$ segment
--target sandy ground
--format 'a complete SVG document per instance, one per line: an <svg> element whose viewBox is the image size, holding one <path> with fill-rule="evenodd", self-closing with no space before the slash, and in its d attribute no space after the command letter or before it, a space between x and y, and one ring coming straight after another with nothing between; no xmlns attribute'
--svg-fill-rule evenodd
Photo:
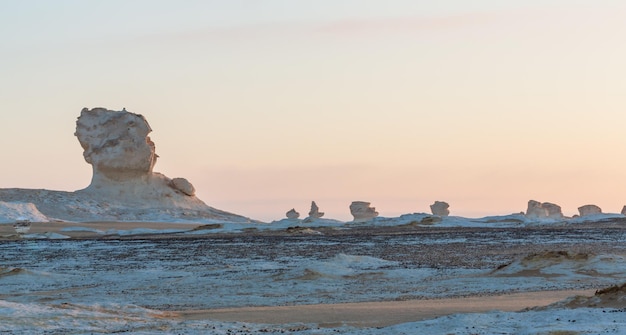
<svg viewBox="0 0 626 335"><path fill-rule="evenodd" d="M457 313L480 313L493 310L506 311L517 311L527 308L545 306L572 296L591 296L596 290L585 290L583 291L548 291L519 293L491 296L419 300L379 302L284 306L231 308L174 312L176 316L189 320L203 320L231 321L271 324L310 323L325 327L335 327L345 325L359 327L382 327L402 323L424 320Z"/></svg>
<svg viewBox="0 0 626 335"><path fill-rule="evenodd" d="M511 294L438 299L330 304L285 306L251 307L165 312L164 315L187 320L212 320L229 322L233 321L270 324L310 323L325 327L335 327L345 325L359 327L382 327L402 323L424 320L457 313L481 313L493 310L506 311L517 311L528 308L545 306L573 296L592 296L596 290L568 291L550 291L515 293ZM51 222L47 223L31 223L31 234L49 232L62 234L78 239L103 238L103 235L94 232L76 231L62 231L65 227L82 227L104 231L112 229L119 230L130 230L140 228L160 230L170 229L191 230L203 224L144 222ZM11 224L0 224L0 240L15 239L19 238ZM162 236L158 234L152 237Z"/></svg>

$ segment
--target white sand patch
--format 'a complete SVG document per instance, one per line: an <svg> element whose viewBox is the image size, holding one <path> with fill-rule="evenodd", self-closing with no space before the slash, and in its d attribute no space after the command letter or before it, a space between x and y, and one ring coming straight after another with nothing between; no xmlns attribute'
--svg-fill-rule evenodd
<svg viewBox="0 0 626 335"><path fill-rule="evenodd" d="M33 222L48 222L50 221L45 215L41 213L33 203L13 202L8 202L0 201L0 223L14 223L18 220L27 220Z"/></svg>

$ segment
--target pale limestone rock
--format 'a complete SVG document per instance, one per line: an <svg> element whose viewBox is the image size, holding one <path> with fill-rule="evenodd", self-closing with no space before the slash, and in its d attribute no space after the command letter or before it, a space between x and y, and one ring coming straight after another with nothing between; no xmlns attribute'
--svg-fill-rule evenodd
<svg viewBox="0 0 626 335"><path fill-rule="evenodd" d="M324 213L325 212L319 212L319 208L315 202L316 201L312 201L310 213L309 211L309 218L314 219L323 217Z"/></svg>
<svg viewBox="0 0 626 335"><path fill-rule="evenodd" d="M598 214L602 214L602 212L601 208L595 205L585 205L578 208L580 215L580 216L584 216Z"/></svg>
<svg viewBox="0 0 626 335"><path fill-rule="evenodd" d="M546 209L546 214L548 218L555 219L560 219L564 217L562 213L562 210L560 206L552 203L547 202L543 202L545 203L542 203L542 208Z"/></svg>
<svg viewBox="0 0 626 335"><path fill-rule="evenodd" d="M431 211L433 215L442 216L448 216L450 212L448 208L449 208L449 204L447 202L439 201L435 201L434 204L430 205Z"/></svg>
<svg viewBox="0 0 626 335"><path fill-rule="evenodd" d="M378 216L379 213L375 211L375 207L370 207L370 203L362 201L353 201L349 207L350 211L354 218L354 222L363 222L368 221Z"/></svg>
<svg viewBox="0 0 626 335"><path fill-rule="evenodd" d="M560 206L552 203L547 202L541 203L537 201L533 200L529 200L526 215L527 218L538 219L559 219L563 218L562 210Z"/></svg>
<svg viewBox="0 0 626 335"><path fill-rule="evenodd" d="M155 153L155 146L148 135L151 131L150 126L142 115L121 111L113 111L102 108L95 108L91 110L84 108L76 123L76 130L75 134L84 150L83 155L87 163L91 164L93 169L92 184L94 186L112 181L120 181L145 177L151 173L158 157Z"/></svg>
<svg viewBox="0 0 626 335"><path fill-rule="evenodd" d="M170 186L175 189L180 191L185 194L189 196L194 196L195 194L195 189L194 187L187 179L183 178L173 178L170 183Z"/></svg>
<svg viewBox="0 0 626 335"><path fill-rule="evenodd" d="M221 222L251 223L253 221L245 217L210 207L194 195L195 190L189 182L182 178L171 179L153 170L157 157L154 144L148 136L151 129L144 117L125 111L113 111L102 108L88 109L84 108L76 122L76 135L84 151L83 156L88 163L92 165L93 173L90 185L85 189L72 192L37 189L0 189L0 223L14 222L16 217L22 217L34 222L50 221L50 218L66 221L139 221L217 220Z"/></svg>
<svg viewBox="0 0 626 335"><path fill-rule="evenodd" d="M208 206L194 196L195 192L193 185L183 178L172 179L153 171L157 158L154 144L148 135L152 131L144 116L125 111L114 111L103 108L88 109L84 107L76 123L76 135L84 151L83 156L92 167L93 173L90 185L86 188L77 192L88 194L92 198L114 203L121 203L126 206L160 208L183 208L199 210L211 210Z"/></svg>
<svg viewBox="0 0 626 335"><path fill-rule="evenodd" d="M298 219L300 215L296 210L292 208L292 209L287 212L286 213L286 217L289 219L293 220Z"/></svg>
<svg viewBox="0 0 626 335"><path fill-rule="evenodd" d="M537 201L533 200L529 200L527 209L526 213L526 217L535 219L539 218L543 218L547 217L547 213L546 209L543 208L541 203Z"/></svg>

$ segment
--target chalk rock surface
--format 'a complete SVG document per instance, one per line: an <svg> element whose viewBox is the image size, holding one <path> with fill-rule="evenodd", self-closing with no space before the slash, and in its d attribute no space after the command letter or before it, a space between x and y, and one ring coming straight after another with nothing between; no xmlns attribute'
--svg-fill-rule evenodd
<svg viewBox="0 0 626 335"><path fill-rule="evenodd" d="M545 203L542 203L542 207L546 210L546 214L548 218L554 219L558 219L563 218L562 209L559 205L547 202L543 202Z"/></svg>
<svg viewBox="0 0 626 335"><path fill-rule="evenodd" d="M39 211L33 203L9 202L0 201L0 223L13 223L20 220L25 220L33 222L48 222L49 220L46 216Z"/></svg>
<svg viewBox="0 0 626 335"><path fill-rule="evenodd" d="M83 156L86 162L90 164L93 172L91 182L87 188L73 192L19 189L0 189L0 201L31 203L48 218L72 221L104 220L109 221L179 221L205 219L232 222L251 222L250 219L210 207L195 196L195 189L191 183L183 178L171 179L162 174L153 171L158 156L155 151L155 144L148 135L152 131L146 119L141 115L128 112L108 110L104 108L84 109L77 120L75 135L84 151Z"/></svg>
<svg viewBox="0 0 626 335"><path fill-rule="evenodd" d="M562 209L559 205L547 202L541 203L537 201L533 200L529 200L526 215L527 218L536 219L560 219L564 217L562 213Z"/></svg>
<svg viewBox="0 0 626 335"><path fill-rule="evenodd" d="M598 214L602 214L602 212L601 208L595 205L589 204L591 205L585 205L578 208L578 210L580 214L580 216L584 216Z"/></svg>
<svg viewBox="0 0 626 335"><path fill-rule="evenodd" d="M296 210L292 208L292 209L287 212L286 211L286 215L287 219L291 219L293 220L298 219L300 215Z"/></svg>
<svg viewBox="0 0 626 335"><path fill-rule="evenodd" d="M540 202L533 200L529 200L528 203L526 214L525 214L527 218L532 218L534 219L539 218L543 218L547 217L547 213L546 209L543 208Z"/></svg>
<svg viewBox="0 0 626 335"><path fill-rule="evenodd" d="M431 211L433 215L442 216L448 216L450 212L449 209L449 205L447 202L439 201L435 201L431 206L430 204Z"/></svg>
<svg viewBox="0 0 626 335"><path fill-rule="evenodd" d="M178 190L185 194L189 196L194 196L195 194L195 189L194 187L187 179L183 178L173 178L170 182L170 186L176 190Z"/></svg>
<svg viewBox="0 0 626 335"><path fill-rule="evenodd" d="M123 181L148 176L152 171L158 157L155 152L155 145L148 135L152 130L143 116L125 111L114 111L101 108L88 109L84 107L76 123L76 129L75 133L84 151L83 155L85 159L93 168L93 174L91 187L97 187L102 184L106 185L110 181Z"/></svg>
<svg viewBox="0 0 626 335"><path fill-rule="evenodd" d="M370 202L358 201L353 201L350 206L350 211L354 218L354 222L363 222L368 221L378 216L379 213L375 211L375 208L370 206Z"/></svg>
<svg viewBox="0 0 626 335"><path fill-rule="evenodd" d="M84 150L83 155L87 163L91 164L93 172L91 184L81 192L113 199L123 200L128 203L139 203L151 204L155 207L184 207L192 209L202 209L206 204L194 197L195 189L191 183L183 178L170 179L160 173L152 172L158 156L155 151L155 145L148 135L152 130L145 118L141 115L124 111L114 111L101 108L88 109L84 107L77 121L75 134Z"/></svg>

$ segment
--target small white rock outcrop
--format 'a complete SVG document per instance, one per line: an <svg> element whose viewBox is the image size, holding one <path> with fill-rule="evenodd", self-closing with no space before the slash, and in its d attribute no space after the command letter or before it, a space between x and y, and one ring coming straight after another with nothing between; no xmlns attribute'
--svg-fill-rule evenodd
<svg viewBox="0 0 626 335"><path fill-rule="evenodd" d="M534 219L543 218L547 217L547 213L546 209L543 208L540 202L533 200L529 200L528 203L527 210L525 216L528 218Z"/></svg>
<svg viewBox="0 0 626 335"><path fill-rule="evenodd" d="M447 202L439 201L435 201L430 207L431 211L433 215L442 216L448 216L450 213L449 209L449 205Z"/></svg>
<svg viewBox="0 0 626 335"><path fill-rule="evenodd" d="M286 215L287 219L294 220L299 218L300 214L299 212L298 212L293 208L287 212L286 211Z"/></svg>
<svg viewBox="0 0 626 335"><path fill-rule="evenodd" d="M379 214L374 207L371 207L369 202L361 201L353 201L349 207L351 213L354 218L354 222L363 222L368 221L378 216Z"/></svg>
<svg viewBox="0 0 626 335"><path fill-rule="evenodd" d="M591 204L587 205L585 205L578 208L578 210L580 214L580 216L585 216L598 214L602 214L602 212L601 208L595 205Z"/></svg>
<svg viewBox="0 0 626 335"><path fill-rule="evenodd" d="M560 219L564 217L562 213L562 209L559 205L547 202L543 202L545 203L542 203L542 207L546 210L547 217L553 219Z"/></svg>
<svg viewBox="0 0 626 335"><path fill-rule="evenodd" d="M194 196L195 194L195 189L194 187L187 179L183 178L173 178L170 182L170 186L175 189L189 196Z"/></svg>
<svg viewBox="0 0 626 335"><path fill-rule="evenodd" d="M312 201L311 206L310 212L307 214L309 215L308 217L312 219L320 218L324 216L324 212L320 212L319 209L319 208L315 202L316 201Z"/></svg>
<svg viewBox="0 0 626 335"><path fill-rule="evenodd" d="M529 200L527 210L525 216L531 219L559 219L563 218L562 210L560 206L552 203L547 202L541 203L537 201L533 200Z"/></svg>

